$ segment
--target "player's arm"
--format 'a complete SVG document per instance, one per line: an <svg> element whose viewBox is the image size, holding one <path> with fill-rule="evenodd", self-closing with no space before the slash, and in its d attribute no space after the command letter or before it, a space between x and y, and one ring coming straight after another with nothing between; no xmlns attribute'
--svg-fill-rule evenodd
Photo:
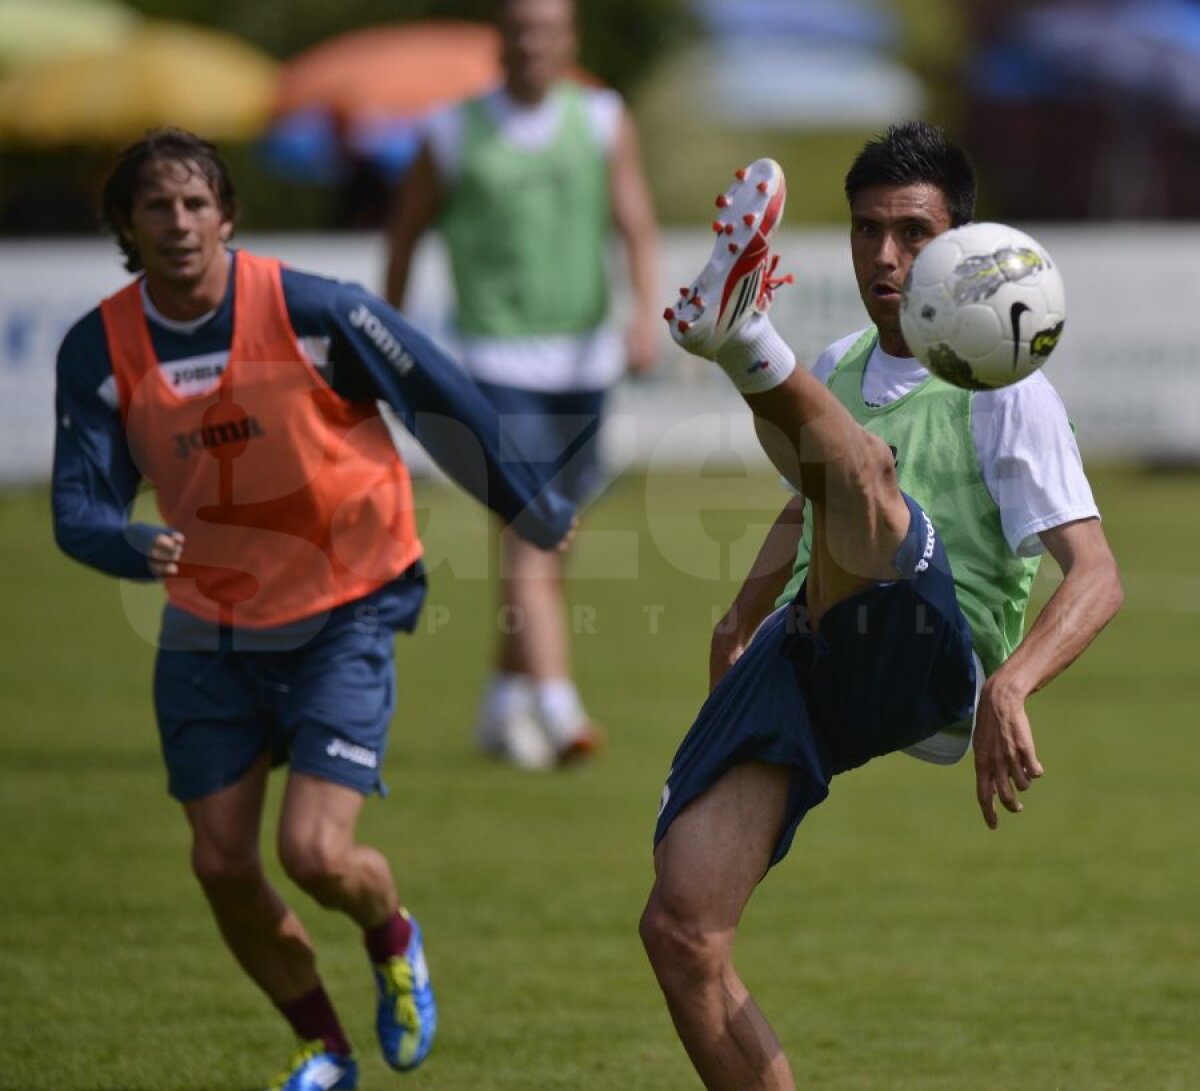
<svg viewBox="0 0 1200 1091"><path fill-rule="evenodd" d="M71 558L118 578L145 580L172 573L183 538L163 527L128 522L127 514L134 499L141 476L130 453L117 410L103 402L97 390L108 368L96 358L103 353L85 322L69 333L58 355L56 391L56 424L52 484L52 516L56 545Z"/></svg>
<svg viewBox="0 0 1200 1091"><path fill-rule="evenodd" d="M659 234L649 188L642 165L635 126L627 111L622 111L609 169L612 210L615 224L624 244L633 296L634 312L627 336L628 367L637 375L648 370L656 363L661 329L661 303L659 287Z"/></svg>
<svg viewBox="0 0 1200 1091"><path fill-rule="evenodd" d="M407 428L452 480L511 525L522 537L543 549L559 548L572 530L575 507L548 487L527 459L520 457L519 436L501 432L502 420L468 374L449 356L387 304L354 285L335 286L334 327L330 351L337 389L345 396L346 384L354 387L358 396L386 400Z"/></svg>
<svg viewBox="0 0 1200 1091"><path fill-rule="evenodd" d="M784 507L768 532L748 574L729 609L714 629L710 646L710 690L716 686L745 650L757 628L771 612L778 597L788 583L803 532L804 498L797 494Z"/></svg>
<svg viewBox="0 0 1200 1091"><path fill-rule="evenodd" d="M420 237L435 219L444 199L444 192L428 143L423 143L396 195L389 223L389 247L385 293L387 301L397 308L402 308L413 259Z"/></svg>
<svg viewBox="0 0 1200 1091"><path fill-rule="evenodd" d="M1026 699L1063 671L1083 652L1121 607L1123 596L1117 565L1098 519L1090 517L1040 532L1041 540L1062 569L1064 579L1039 614L1017 650L983 685L976 716L974 742L977 795L985 822L991 828L997 827L996 797L1010 813L1023 809L1014 790L1024 791L1033 779L1042 775L1025 706Z"/></svg>

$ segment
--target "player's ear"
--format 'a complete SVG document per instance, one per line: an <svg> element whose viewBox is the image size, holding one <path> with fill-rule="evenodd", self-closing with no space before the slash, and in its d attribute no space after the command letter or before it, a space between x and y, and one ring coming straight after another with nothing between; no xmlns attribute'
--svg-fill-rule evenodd
<svg viewBox="0 0 1200 1091"><path fill-rule="evenodd" d="M222 221L219 230L219 237L222 243L228 243L233 236L234 228L233 222L229 218Z"/></svg>
<svg viewBox="0 0 1200 1091"><path fill-rule="evenodd" d="M120 243L130 246L134 246L134 241L132 228L130 224L122 218L115 218L112 227Z"/></svg>

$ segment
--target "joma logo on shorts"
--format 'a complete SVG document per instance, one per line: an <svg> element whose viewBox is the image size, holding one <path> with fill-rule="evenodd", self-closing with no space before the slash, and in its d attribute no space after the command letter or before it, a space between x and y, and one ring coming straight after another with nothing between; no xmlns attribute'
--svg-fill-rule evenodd
<svg viewBox="0 0 1200 1091"><path fill-rule="evenodd" d="M922 513L926 530L926 539L922 557L916 565L916 572L925 572L929 567L929 563L933 556L935 548L936 538L934 527L927 514Z"/></svg>
<svg viewBox="0 0 1200 1091"><path fill-rule="evenodd" d="M671 796L671 790L669 781L674 772L674 767L672 767L667 774L667 781L664 785L661 793L658 814L660 818L666 809Z"/></svg>
<svg viewBox="0 0 1200 1091"><path fill-rule="evenodd" d="M364 304L360 303L349 316L350 325L362 330L379 351L396 369L402 375L406 375L414 366L413 358L394 336L381 319Z"/></svg>
<svg viewBox="0 0 1200 1091"><path fill-rule="evenodd" d="M185 433L177 433L173 435L176 457L187 458L194 450L206 450L263 437L265 432L259 421L254 416L247 416L240 419L213 425L202 426Z"/></svg>
<svg viewBox="0 0 1200 1091"><path fill-rule="evenodd" d="M351 744L337 738L332 738L324 751L331 757L339 757L358 765L374 769L377 765L378 760L376 752L364 747Z"/></svg>

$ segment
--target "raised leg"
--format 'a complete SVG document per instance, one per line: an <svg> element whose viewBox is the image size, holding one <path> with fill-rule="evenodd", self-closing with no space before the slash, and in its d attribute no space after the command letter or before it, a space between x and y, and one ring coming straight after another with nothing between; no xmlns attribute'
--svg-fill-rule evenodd
<svg viewBox="0 0 1200 1091"><path fill-rule="evenodd" d="M892 561L909 528L910 513L898 486L893 453L884 441L860 426L825 386L799 365L782 383L764 392L744 395L746 403L754 413L759 440L777 468L795 483L813 503L813 545L807 592L810 610L816 619L829 607L875 581L898 577Z"/></svg>
<svg viewBox="0 0 1200 1091"><path fill-rule="evenodd" d="M782 220L787 188L782 169L773 160L761 159L736 172L732 186L717 199L716 241L710 258L695 280L665 314L673 339L690 352L717 361L753 411L760 441L777 468L813 502L813 555L808 578L808 606L816 619L835 603L874 581L897 577L892 561L909 527L910 515L897 484L892 453L884 442L858 425L827 388L796 363L794 355L767 318L775 290L791 278L774 275L778 260L770 251L770 240Z"/></svg>

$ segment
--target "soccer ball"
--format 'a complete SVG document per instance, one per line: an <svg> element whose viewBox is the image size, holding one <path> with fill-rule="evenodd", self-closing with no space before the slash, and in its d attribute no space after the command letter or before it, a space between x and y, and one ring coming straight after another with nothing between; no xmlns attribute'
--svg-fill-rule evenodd
<svg viewBox="0 0 1200 1091"><path fill-rule="evenodd" d="M929 371L946 381L968 390L988 390L1013 384L1041 367L1060 340L1065 320L1065 295L1061 275L1046 249L1033 238L1009 226L996 223L973 223L944 232L928 243L915 259L905 282L900 316L902 332L909 348Z"/></svg>

